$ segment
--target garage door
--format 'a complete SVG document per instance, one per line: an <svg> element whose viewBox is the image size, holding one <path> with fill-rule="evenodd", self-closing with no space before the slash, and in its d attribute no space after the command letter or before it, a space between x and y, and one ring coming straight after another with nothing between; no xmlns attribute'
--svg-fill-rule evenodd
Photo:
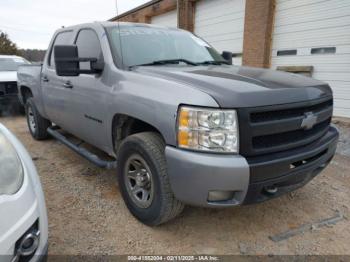
<svg viewBox="0 0 350 262"><path fill-rule="evenodd" d="M201 0L196 3L195 18L195 33L207 41L219 51L231 51L238 57L234 57L234 64L242 64L243 37L244 31L245 0Z"/></svg>
<svg viewBox="0 0 350 262"><path fill-rule="evenodd" d="M314 70L312 76L317 79L323 80L329 83L333 90L335 99L335 106L334 115L341 116L350 117L350 0L277 0L276 13L273 40L272 63L273 68L280 66L313 66Z"/></svg>
<svg viewBox="0 0 350 262"><path fill-rule="evenodd" d="M156 16L152 17L151 22L152 24L156 24L164 26L173 27L177 27L177 10L175 10Z"/></svg>

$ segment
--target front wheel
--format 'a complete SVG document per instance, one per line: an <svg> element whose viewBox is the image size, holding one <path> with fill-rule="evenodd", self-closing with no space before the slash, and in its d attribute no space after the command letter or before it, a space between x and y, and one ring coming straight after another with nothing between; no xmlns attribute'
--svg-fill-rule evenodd
<svg viewBox="0 0 350 262"><path fill-rule="evenodd" d="M184 205L176 199L171 189L167 172L166 162L164 153L165 145L161 137L156 133L150 132L146 132L129 136L121 145L119 149L117 162L118 180L122 195L127 206L131 213L139 220L146 225L155 226L166 222L174 218L182 212Z"/></svg>
<svg viewBox="0 0 350 262"><path fill-rule="evenodd" d="M51 126L51 122L48 120L42 117L38 111L37 111L33 98L28 98L28 99L25 106L26 115L28 127L33 138L37 140L43 140L47 138L48 136L47 128Z"/></svg>

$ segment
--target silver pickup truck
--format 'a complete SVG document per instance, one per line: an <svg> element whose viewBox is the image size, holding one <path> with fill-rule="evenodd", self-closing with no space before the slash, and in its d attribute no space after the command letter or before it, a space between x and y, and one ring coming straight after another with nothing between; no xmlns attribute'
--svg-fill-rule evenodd
<svg viewBox="0 0 350 262"><path fill-rule="evenodd" d="M186 31L143 24L98 22L59 29L54 35L42 66L23 66L19 68L18 77L19 96L26 109L29 130L36 140L44 139L51 135L100 167L116 168L120 189L127 206L133 215L147 225L159 225L177 216L183 210L184 204L207 207L226 207L261 202L294 190L304 185L323 170L331 160L335 152L339 133L331 124L333 105L332 92L328 84L306 77L263 69L232 66L232 53L226 52L220 54L205 41ZM105 157L81 143L73 143L68 133L105 153Z"/></svg>

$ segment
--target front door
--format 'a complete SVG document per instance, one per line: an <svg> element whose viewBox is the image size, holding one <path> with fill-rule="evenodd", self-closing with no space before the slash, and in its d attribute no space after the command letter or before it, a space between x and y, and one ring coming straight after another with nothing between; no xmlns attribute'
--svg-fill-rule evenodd
<svg viewBox="0 0 350 262"><path fill-rule="evenodd" d="M108 141L106 135L107 126L105 122L106 116L107 101L111 87L103 84L104 73L101 74L81 74L77 77L68 77L67 79L71 85L70 90L68 107L70 111L69 124L71 128L71 132L78 137L101 149L105 149ZM78 53L80 58L96 58L103 62L103 55L99 38L93 29L81 29L78 34L75 43L78 48ZM90 63L84 62L80 62L80 69L87 70L91 69Z"/></svg>

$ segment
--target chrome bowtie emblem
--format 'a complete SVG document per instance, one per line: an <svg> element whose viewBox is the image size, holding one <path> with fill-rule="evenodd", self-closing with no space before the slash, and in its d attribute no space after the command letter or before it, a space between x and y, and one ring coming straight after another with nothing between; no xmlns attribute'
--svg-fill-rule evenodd
<svg viewBox="0 0 350 262"><path fill-rule="evenodd" d="M312 128L317 122L317 116L315 116L312 112L308 112L304 114L304 119L302 120L301 127L302 128L307 130Z"/></svg>

